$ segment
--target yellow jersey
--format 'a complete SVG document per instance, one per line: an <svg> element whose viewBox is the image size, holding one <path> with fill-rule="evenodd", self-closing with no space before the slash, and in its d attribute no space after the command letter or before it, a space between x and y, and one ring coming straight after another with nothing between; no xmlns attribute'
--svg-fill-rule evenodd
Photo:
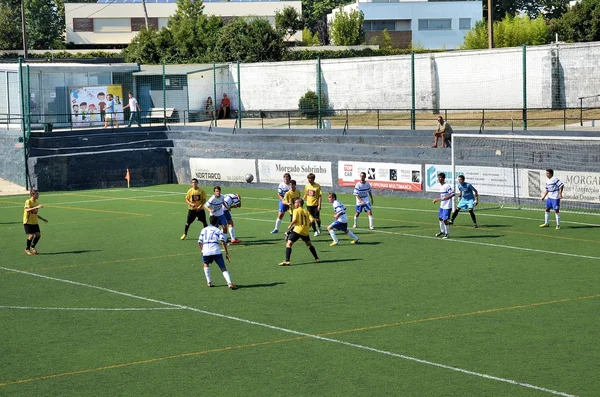
<svg viewBox="0 0 600 397"><path fill-rule="evenodd" d="M322 195L321 188L320 184L315 183L311 184L312 183L306 183L304 190L304 197L307 206L317 206Z"/></svg>
<svg viewBox="0 0 600 397"><path fill-rule="evenodd" d="M23 223L23 224L27 224L34 225L38 224L38 219L37 210L31 211L27 211L26 209L37 207L39 205L37 201L32 198L31 198L27 200L26 201L24 206Z"/></svg>
<svg viewBox="0 0 600 397"><path fill-rule="evenodd" d="M192 210L202 206L206 202L207 198L206 194L202 189L198 188L199 189L190 188L187 193L186 196L186 200L191 202L195 204L195 207L189 206L188 204L188 209Z"/></svg>
<svg viewBox="0 0 600 397"><path fill-rule="evenodd" d="M308 211L301 207L293 209L292 221L294 224L293 231L300 235L305 236L309 236L310 220L310 215Z"/></svg>
<svg viewBox="0 0 600 397"><path fill-rule="evenodd" d="M301 194L299 190L296 189L295 191L290 190L284 195L284 199L283 202L289 206L289 210L288 210L290 214L293 214L294 206L294 200L297 198L301 198Z"/></svg>

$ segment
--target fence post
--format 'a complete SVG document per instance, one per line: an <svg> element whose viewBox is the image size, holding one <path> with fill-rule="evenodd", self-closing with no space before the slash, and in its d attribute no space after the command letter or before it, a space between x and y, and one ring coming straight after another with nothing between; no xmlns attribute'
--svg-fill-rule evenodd
<svg viewBox="0 0 600 397"><path fill-rule="evenodd" d="M163 125L166 126L167 122L166 109L167 105L166 100L166 67L164 61L162 64L162 81L163 101Z"/></svg>
<svg viewBox="0 0 600 397"><path fill-rule="evenodd" d="M237 119L238 123L238 126L241 130L242 126L242 119L241 114L242 110L241 103L241 92L240 67L240 63L238 59L237 64L237 69L238 89L238 115Z"/></svg>
<svg viewBox="0 0 600 397"><path fill-rule="evenodd" d="M214 110L213 111L213 120L215 127L218 127L217 122L218 117L217 112L217 92L216 88L217 84L216 73L216 64L217 63L213 62L213 92L214 96L213 105Z"/></svg>
<svg viewBox="0 0 600 397"><path fill-rule="evenodd" d="M522 46L522 63L523 71L522 69L523 81L523 129L527 131L527 73L526 50L526 46L524 43Z"/></svg>
<svg viewBox="0 0 600 397"><path fill-rule="evenodd" d="M321 65L320 56L318 56L317 59L317 128L322 129L321 101Z"/></svg>
<svg viewBox="0 0 600 397"><path fill-rule="evenodd" d="M411 51L411 107L411 129L414 130L416 129L416 114L415 110L416 106L415 93L416 93L415 82L415 62L414 51Z"/></svg>
<svg viewBox="0 0 600 397"><path fill-rule="evenodd" d="M25 178L25 188L28 189L30 188L28 181L28 172L27 155L28 137L26 132L25 111L24 83L23 68L23 58L19 56L19 70L20 88L21 110L21 123L23 143L24 166Z"/></svg>

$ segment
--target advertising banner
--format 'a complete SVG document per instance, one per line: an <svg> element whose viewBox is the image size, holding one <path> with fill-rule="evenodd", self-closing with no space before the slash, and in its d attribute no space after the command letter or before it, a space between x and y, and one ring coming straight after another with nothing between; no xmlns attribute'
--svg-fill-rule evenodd
<svg viewBox="0 0 600 397"><path fill-rule="evenodd" d="M555 170L554 175L564 183L563 199L567 201L576 201L594 203L600 203L600 173L585 172L565 171ZM521 178L525 181L521 197L532 198L539 198L544 194L547 178L545 174L545 170L533 170L527 169L521 171Z"/></svg>
<svg viewBox="0 0 600 397"><path fill-rule="evenodd" d="M465 180L473 185L478 191L479 195L486 195L512 197L521 190L519 174L514 172L512 168L489 167L469 166L457 166L456 171L457 175L453 176L451 165L425 164L425 190L429 192L438 192L439 186L437 179L438 173L445 172L447 182L452 183L454 177L461 175L465 175Z"/></svg>
<svg viewBox="0 0 600 397"><path fill-rule="evenodd" d="M73 127L104 126L105 110L108 100L106 97L109 93L113 95L116 119L122 124L124 119L123 112L123 91L121 85L104 85L100 86L77 86L69 87L69 107L71 115L71 120Z"/></svg>
<svg viewBox="0 0 600 397"><path fill-rule="evenodd" d="M224 158L213 158L209 159L203 158L189 158L190 168L192 178L196 178L199 180L212 181L242 182L246 183L246 175L251 174L255 177L252 183L256 183L256 173L255 160Z"/></svg>
<svg viewBox="0 0 600 397"><path fill-rule="evenodd" d="M282 182L284 173L288 172L291 176L296 181L299 186L307 183L306 176L311 172L315 174L315 182L322 186L331 187L333 182L332 175L332 169L331 162L327 162L304 160L267 160L259 159L258 164L260 183L273 183L278 184Z"/></svg>
<svg viewBox="0 0 600 397"><path fill-rule="evenodd" d="M360 173L365 172L367 176L367 180L373 189L404 190L418 192L422 191L421 165L367 162L343 161L338 161L338 186L354 187L356 183L360 180Z"/></svg>

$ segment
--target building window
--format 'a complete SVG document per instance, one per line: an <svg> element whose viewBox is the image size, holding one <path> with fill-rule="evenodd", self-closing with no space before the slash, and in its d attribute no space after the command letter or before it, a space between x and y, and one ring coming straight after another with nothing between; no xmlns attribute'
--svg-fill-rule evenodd
<svg viewBox="0 0 600 397"><path fill-rule="evenodd" d="M93 32L94 30L94 20L91 18L73 18L73 31L76 32Z"/></svg>
<svg viewBox="0 0 600 397"><path fill-rule="evenodd" d="M470 30L471 28L471 18L459 18L459 29L462 30Z"/></svg>
<svg viewBox="0 0 600 397"><path fill-rule="evenodd" d="M364 24L364 30L367 31L382 31L386 29L389 31L394 31L396 30L396 26L395 21L385 20L381 20L379 21L365 21Z"/></svg>
<svg viewBox="0 0 600 397"><path fill-rule="evenodd" d="M451 19L418 19L418 28L420 31L425 30L452 30L451 23Z"/></svg>
<svg viewBox="0 0 600 397"><path fill-rule="evenodd" d="M145 18L131 18L130 25L131 23L131 31L140 31L144 26L145 28ZM158 30L158 18L148 18L148 25L156 30Z"/></svg>

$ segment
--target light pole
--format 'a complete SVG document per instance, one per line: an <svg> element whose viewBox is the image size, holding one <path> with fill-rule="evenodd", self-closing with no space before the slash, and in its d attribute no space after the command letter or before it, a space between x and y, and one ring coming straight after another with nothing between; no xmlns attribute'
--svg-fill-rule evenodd
<svg viewBox="0 0 600 397"><path fill-rule="evenodd" d="M493 0L488 0L488 8L487 12L488 16L488 48L490 49L494 48L493 29Z"/></svg>
<svg viewBox="0 0 600 397"><path fill-rule="evenodd" d="M25 0L21 0L21 10L22 30L22 39L23 43L24 59L28 59L27 40L26 28L25 13Z"/></svg>

